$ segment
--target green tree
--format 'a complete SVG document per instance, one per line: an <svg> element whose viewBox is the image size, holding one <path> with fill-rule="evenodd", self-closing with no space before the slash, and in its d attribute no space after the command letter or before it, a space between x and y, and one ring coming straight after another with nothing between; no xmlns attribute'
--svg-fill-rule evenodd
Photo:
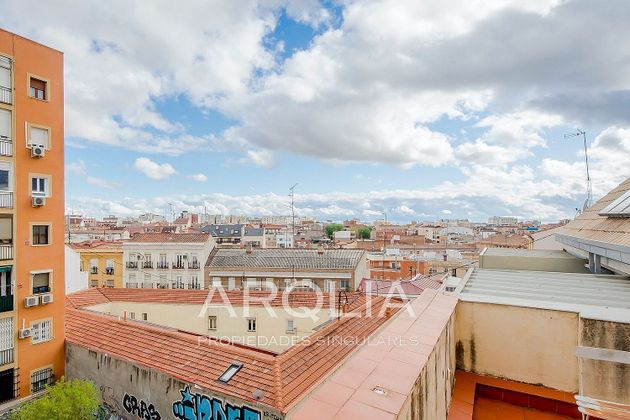
<svg viewBox="0 0 630 420"><path fill-rule="evenodd" d="M370 239L371 237L371 228L369 227L361 227L356 229L356 235L357 239Z"/></svg>
<svg viewBox="0 0 630 420"><path fill-rule="evenodd" d="M331 239L333 238L334 234L334 232L341 231L343 230L343 225L334 223L333 223L326 225L325 231L327 236Z"/></svg>
<svg viewBox="0 0 630 420"><path fill-rule="evenodd" d="M74 420L93 419L96 412L100 404L100 400L97 388L91 381L75 379L68 381L62 378L59 382L47 388L47 392L43 396L30 401L22 405L16 412L11 415L11 420L47 420L51 419L68 420Z"/></svg>

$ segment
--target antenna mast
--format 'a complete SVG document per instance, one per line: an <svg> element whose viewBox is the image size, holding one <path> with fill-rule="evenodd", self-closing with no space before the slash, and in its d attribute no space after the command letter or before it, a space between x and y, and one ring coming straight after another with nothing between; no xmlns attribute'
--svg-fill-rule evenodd
<svg viewBox="0 0 630 420"><path fill-rule="evenodd" d="M586 196L582 209L582 212L591 207L592 205L592 184L590 174L588 154L587 141L586 134L584 130L576 129L578 130L574 133L565 134L564 137L565 139L577 137L582 136L583 142L585 160L586 174L587 185Z"/></svg>
<svg viewBox="0 0 630 420"><path fill-rule="evenodd" d="M299 183L295 183L292 187L289 188L291 201L292 224L292 239L291 244L292 242L292 248L296 247L295 246L294 242L295 234L295 218L294 197L294 192L295 188L298 184Z"/></svg>

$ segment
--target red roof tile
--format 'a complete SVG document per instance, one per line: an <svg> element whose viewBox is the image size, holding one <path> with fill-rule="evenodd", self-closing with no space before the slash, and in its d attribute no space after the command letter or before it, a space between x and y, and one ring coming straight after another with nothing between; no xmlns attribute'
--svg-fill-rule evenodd
<svg viewBox="0 0 630 420"><path fill-rule="evenodd" d="M211 235L204 233L177 233L163 232L161 233L137 233L131 238L130 242L145 243L164 243L162 242L171 243L203 243L208 241Z"/></svg>

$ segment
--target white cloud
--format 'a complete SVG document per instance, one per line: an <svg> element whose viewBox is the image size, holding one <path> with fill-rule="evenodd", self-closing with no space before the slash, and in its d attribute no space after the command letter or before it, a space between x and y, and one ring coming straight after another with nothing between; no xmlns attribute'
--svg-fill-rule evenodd
<svg viewBox="0 0 630 420"><path fill-rule="evenodd" d="M65 165L65 169L66 173L75 175L82 176L86 175L87 172L85 162L81 160L80 161L72 162Z"/></svg>
<svg viewBox="0 0 630 420"><path fill-rule="evenodd" d="M134 168L142 173L149 178L156 180L163 180L168 178L172 175L176 173L176 171L172 165L168 163L159 164L145 157L140 157L135 160L134 164Z"/></svg>
<svg viewBox="0 0 630 420"><path fill-rule="evenodd" d="M104 179L91 176L87 176L86 181L88 183L95 186L107 189L111 189L115 188L119 186L119 184Z"/></svg>
<svg viewBox="0 0 630 420"><path fill-rule="evenodd" d="M208 178L205 174L201 173L197 173L199 174L191 175L190 174L189 178L199 182L205 182L209 179Z"/></svg>

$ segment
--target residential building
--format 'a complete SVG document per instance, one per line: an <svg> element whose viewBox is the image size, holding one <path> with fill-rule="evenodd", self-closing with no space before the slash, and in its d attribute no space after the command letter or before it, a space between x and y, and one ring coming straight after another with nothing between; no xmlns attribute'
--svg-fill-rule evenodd
<svg viewBox="0 0 630 420"><path fill-rule="evenodd" d="M273 283L278 289L296 287L306 289L318 288L323 291L338 290L357 290L361 280L368 277L365 251L358 250L333 249L218 249L209 256L205 269L205 287L222 287L228 290L265 289Z"/></svg>
<svg viewBox="0 0 630 420"><path fill-rule="evenodd" d="M216 245L215 241L211 235L204 233L138 233L130 240L123 243L123 274L124 288L157 288L198 289L202 288L204 263Z"/></svg>
<svg viewBox="0 0 630 420"><path fill-rule="evenodd" d="M81 255L69 245L65 245L65 267L64 271L65 275L64 279L65 287L65 293L68 294L83 290L88 288L88 272L82 270Z"/></svg>
<svg viewBox="0 0 630 420"><path fill-rule="evenodd" d="M243 239L243 243L245 247L249 246L253 248L267 248L266 239L265 227L256 228L248 226L244 228Z"/></svg>
<svg viewBox="0 0 630 420"><path fill-rule="evenodd" d="M81 266L81 271L88 273L88 283L89 287L97 287L120 288L124 287L123 282L123 255L122 242L118 241L89 241L70 245L74 250L80 254Z"/></svg>
<svg viewBox="0 0 630 420"><path fill-rule="evenodd" d="M64 121L63 53L0 29L0 402L37 393L64 374L64 272L65 253L63 239L64 221Z"/></svg>
<svg viewBox="0 0 630 420"><path fill-rule="evenodd" d="M513 226L518 224L518 219L517 217L507 216L494 216L489 218L488 219L488 224L498 226Z"/></svg>
<svg viewBox="0 0 630 420"><path fill-rule="evenodd" d="M416 256L410 257L398 253L394 255L386 253L377 254L373 253L367 254L367 258L369 265L370 272L369 279L376 279L393 281L396 280L409 279L418 275L423 275L428 273L427 262Z"/></svg>
<svg viewBox="0 0 630 420"><path fill-rule="evenodd" d="M336 241L346 241L355 240L356 238L356 232L353 230L344 230L340 231L335 231L333 234L333 239Z"/></svg>
<svg viewBox="0 0 630 420"><path fill-rule="evenodd" d="M294 236L291 230L285 229L277 233L275 237L276 247L286 249L294 248L295 244L294 240Z"/></svg>
<svg viewBox="0 0 630 420"><path fill-rule="evenodd" d="M231 246L237 246L241 244L243 239L245 224L213 224L202 227L201 232L210 234L215 240L217 245L230 247Z"/></svg>

